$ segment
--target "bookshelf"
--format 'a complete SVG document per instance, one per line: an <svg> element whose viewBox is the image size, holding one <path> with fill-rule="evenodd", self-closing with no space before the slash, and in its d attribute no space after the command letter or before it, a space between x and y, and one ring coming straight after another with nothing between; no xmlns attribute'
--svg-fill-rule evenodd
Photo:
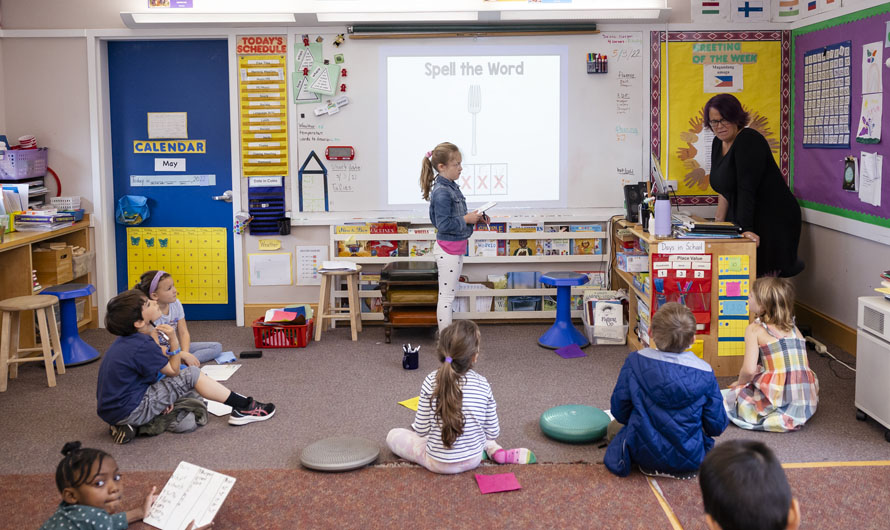
<svg viewBox="0 0 890 530"><path fill-rule="evenodd" d="M512 271L533 271L546 272L557 270L574 271L601 271L604 279L608 276L608 265L611 258L609 241L608 220L573 219L571 223L563 221L553 224L602 224L604 231L566 232L476 232L469 238L469 249L474 250L476 241L483 240L509 241L514 240L600 240L601 254L538 255L526 256L501 255L497 256L465 256L462 274L468 277L470 283L485 283L489 274L502 274ZM420 256L337 256L338 243L372 241L435 241L435 233L337 233L337 226L331 225L330 231L329 259L350 261L363 265L365 273L374 274L387 263L401 261L434 261L432 254ZM469 311L455 312L453 318L491 321L508 320L553 320L556 316L556 310L500 311L477 311L477 299L484 297L540 296L556 298L556 288L520 289L467 290L460 293L460 297L467 297ZM360 298L365 299L382 297L380 289L360 290ZM362 312L362 321L384 321L383 313ZM432 229L428 223L400 223L400 227L408 229ZM335 300L345 300L349 293L344 289L335 289L332 294ZM580 296L591 286L580 286L572 289L572 294ZM581 319L582 310L572 310L572 318Z"/></svg>

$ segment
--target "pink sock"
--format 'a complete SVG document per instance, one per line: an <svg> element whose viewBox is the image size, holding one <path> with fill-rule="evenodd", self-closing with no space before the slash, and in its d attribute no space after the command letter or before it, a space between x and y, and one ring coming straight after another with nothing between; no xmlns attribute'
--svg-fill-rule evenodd
<svg viewBox="0 0 890 530"><path fill-rule="evenodd" d="M533 452L525 448L518 448L506 450L502 449L495 451L493 455L490 455L492 460L500 464L529 464L536 463L536 458Z"/></svg>

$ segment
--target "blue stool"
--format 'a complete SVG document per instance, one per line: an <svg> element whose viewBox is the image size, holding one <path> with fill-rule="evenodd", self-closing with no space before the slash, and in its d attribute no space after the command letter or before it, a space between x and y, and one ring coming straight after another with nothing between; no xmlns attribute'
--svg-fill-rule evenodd
<svg viewBox="0 0 890 530"><path fill-rule="evenodd" d="M91 295L96 289L91 284L67 283L44 289L40 294L52 295L59 298L61 322L61 338L63 357L66 366L70 366L87 363L97 359L101 356L97 350L83 341L79 335L76 311L75 298Z"/></svg>
<svg viewBox="0 0 890 530"><path fill-rule="evenodd" d="M540 279L541 283L557 287L557 311L556 320L552 327L539 338L538 343L545 348L557 349L574 343L583 348L590 344L584 334L577 330L571 321L570 303L571 287L585 284L589 281L587 275L574 272L549 272L542 275Z"/></svg>

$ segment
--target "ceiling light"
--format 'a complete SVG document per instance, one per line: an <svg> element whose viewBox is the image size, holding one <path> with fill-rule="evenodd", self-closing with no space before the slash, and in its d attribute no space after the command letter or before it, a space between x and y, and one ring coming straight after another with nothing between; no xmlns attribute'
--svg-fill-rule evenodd
<svg viewBox="0 0 890 530"><path fill-rule="evenodd" d="M518 11L514 10L501 12L500 17L501 21L514 20L617 20L622 19L645 20L659 20L662 10L658 9L599 9L595 10L562 10L544 11L536 10Z"/></svg>

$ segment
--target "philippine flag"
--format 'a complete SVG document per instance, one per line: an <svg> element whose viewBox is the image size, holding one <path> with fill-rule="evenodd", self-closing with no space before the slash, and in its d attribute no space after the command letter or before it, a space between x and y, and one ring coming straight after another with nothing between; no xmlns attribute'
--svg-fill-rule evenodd
<svg viewBox="0 0 890 530"><path fill-rule="evenodd" d="M717 83L715 84L715 88L720 88L733 87L733 75L717 75L715 76Z"/></svg>

